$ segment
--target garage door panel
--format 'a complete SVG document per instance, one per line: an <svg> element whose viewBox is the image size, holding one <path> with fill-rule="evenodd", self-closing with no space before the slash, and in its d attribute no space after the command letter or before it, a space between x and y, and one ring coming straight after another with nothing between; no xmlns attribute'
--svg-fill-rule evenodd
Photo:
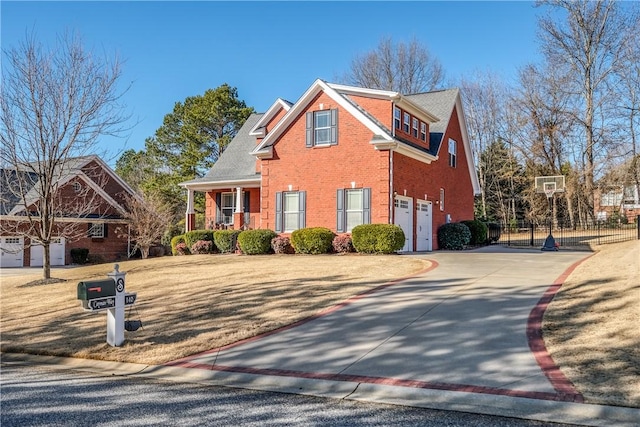
<svg viewBox="0 0 640 427"><path fill-rule="evenodd" d="M0 267L4 268L7 267L23 267L24 259L24 241L22 237L8 236L6 237L0 237Z"/></svg>

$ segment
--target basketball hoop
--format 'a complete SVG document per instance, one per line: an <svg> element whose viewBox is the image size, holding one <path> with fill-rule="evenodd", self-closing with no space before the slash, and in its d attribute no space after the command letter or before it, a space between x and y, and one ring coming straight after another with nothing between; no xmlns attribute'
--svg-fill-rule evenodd
<svg viewBox="0 0 640 427"><path fill-rule="evenodd" d="M556 191L556 183L554 182L547 182L543 184L543 191L547 198L550 199Z"/></svg>
<svg viewBox="0 0 640 427"><path fill-rule="evenodd" d="M549 210L549 233L541 250L546 251L557 251L558 249L552 234L552 197L557 192L564 192L565 188L565 177L561 175L559 176L543 176L535 177L535 189L537 193L544 193L548 200Z"/></svg>

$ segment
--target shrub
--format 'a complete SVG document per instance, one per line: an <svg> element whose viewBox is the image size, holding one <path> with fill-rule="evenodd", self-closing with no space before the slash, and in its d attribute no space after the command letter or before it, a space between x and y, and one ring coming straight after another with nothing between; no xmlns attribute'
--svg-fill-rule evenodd
<svg viewBox="0 0 640 427"><path fill-rule="evenodd" d="M84 264L88 262L89 250L88 248L73 248L70 250L70 254L72 261L72 263L77 264Z"/></svg>
<svg viewBox="0 0 640 427"><path fill-rule="evenodd" d="M185 233L184 236L184 241L188 247L192 247L196 242L201 241L209 241L214 242L213 234L213 230L193 230Z"/></svg>
<svg viewBox="0 0 640 427"><path fill-rule="evenodd" d="M277 236L274 231L266 229L258 229L254 230L246 230L241 232L237 237L240 248L244 254L251 255L266 254L270 252L271 248L271 241Z"/></svg>
<svg viewBox="0 0 640 427"><path fill-rule="evenodd" d="M216 247L220 253L228 253L235 252L236 248L237 240L238 235L242 232L239 230L218 230L213 232L214 243Z"/></svg>
<svg viewBox="0 0 640 427"><path fill-rule="evenodd" d="M289 238L284 236L276 236L271 241L271 247L276 254L291 254L296 253L292 246Z"/></svg>
<svg viewBox="0 0 640 427"><path fill-rule="evenodd" d="M163 246L153 246L149 248L149 252L148 256L151 257L161 257L165 255L165 247Z"/></svg>
<svg viewBox="0 0 640 427"><path fill-rule="evenodd" d="M487 240L487 235L488 227L482 222L478 220L468 220L466 221L461 221L461 223L465 224L469 229L471 233L471 238L469 244L474 246L486 244Z"/></svg>
<svg viewBox="0 0 640 427"><path fill-rule="evenodd" d="M356 251L353 246L352 239L349 234L343 234L335 236L332 243L333 249L337 253L348 253Z"/></svg>
<svg viewBox="0 0 640 427"><path fill-rule="evenodd" d="M362 253L379 253L388 254L401 250L405 243L405 236L401 227L393 224L363 224L353 228L352 233L352 242L356 251Z"/></svg>
<svg viewBox="0 0 640 427"><path fill-rule="evenodd" d="M214 249L214 244L212 241L204 240L199 240L193 244L190 248L190 254L208 254L213 253ZM186 242L185 245L186 247Z"/></svg>
<svg viewBox="0 0 640 427"><path fill-rule="evenodd" d="M175 255L179 255L178 251L177 250L177 245L181 243L185 243L185 240L184 235L176 235L178 236L174 236L171 240L171 247L172 255L177 256Z"/></svg>
<svg viewBox="0 0 640 427"><path fill-rule="evenodd" d="M441 249L462 250L466 244L467 246L471 239L471 232L468 226L462 223L447 223L449 224L444 224L438 228L438 244Z"/></svg>
<svg viewBox="0 0 640 427"><path fill-rule="evenodd" d="M178 255L189 255L190 253L190 251L186 244L187 243L182 242L180 243L178 243L175 247L177 256Z"/></svg>
<svg viewBox="0 0 640 427"><path fill-rule="evenodd" d="M487 244L495 243L496 242L500 239L501 235L501 226L497 223L491 222L487 222L486 225L488 230L487 233Z"/></svg>
<svg viewBox="0 0 640 427"><path fill-rule="evenodd" d="M296 253L307 254L323 254L327 253L331 250L334 233L327 228L321 227L312 227L295 230L291 235L291 243L296 252Z"/></svg>

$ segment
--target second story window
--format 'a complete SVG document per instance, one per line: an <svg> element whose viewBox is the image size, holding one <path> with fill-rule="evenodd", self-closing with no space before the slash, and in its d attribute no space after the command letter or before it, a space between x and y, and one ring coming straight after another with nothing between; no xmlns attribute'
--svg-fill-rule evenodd
<svg viewBox="0 0 640 427"><path fill-rule="evenodd" d="M329 110L323 110L306 113L306 147L336 145L337 143L337 109L333 109Z"/></svg>
<svg viewBox="0 0 640 427"><path fill-rule="evenodd" d="M419 124L421 125L420 132L420 139L425 142L426 142L426 134L427 132L426 127L427 129L426 123L422 122Z"/></svg>
<svg viewBox="0 0 640 427"><path fill-rule="evenodd" d="M405 112L404 114L403 129L405 133L409 134L410 132L410 116L409 114Z"/></svg>
<svg viewBox="0 0 640 427"><path fill-rule="evenodd" d="M457 144L455 140L451 139L449 139L448 144L448 152L449 166L454 167L455 169L457 162Z"/></svg>
<svg viewBox="0 0 640 427"><path fill-rule="evenodd" d="M400 108L396 107L394 107L394 128L396 129L400 129L401 127L401 112Z"/></svg>
<svg viewBox="0 0 640 427"><path fill-rule="evenodd" d="M412 133L415 138L418 138L418 119L414 117L412 120Z"/></svg>

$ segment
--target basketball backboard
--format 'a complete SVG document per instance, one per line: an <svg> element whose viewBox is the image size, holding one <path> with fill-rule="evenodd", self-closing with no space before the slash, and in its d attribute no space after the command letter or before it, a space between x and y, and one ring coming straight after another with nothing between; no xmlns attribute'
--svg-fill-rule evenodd
<svg viewBox="0 0 640 427"><path fill-rule="evenodd" d="M558 176L541 176L535 177L535 187L536 193L540 193L545 194L549 197L555 193L565 191L565 177L562 175Z"/></svg>

